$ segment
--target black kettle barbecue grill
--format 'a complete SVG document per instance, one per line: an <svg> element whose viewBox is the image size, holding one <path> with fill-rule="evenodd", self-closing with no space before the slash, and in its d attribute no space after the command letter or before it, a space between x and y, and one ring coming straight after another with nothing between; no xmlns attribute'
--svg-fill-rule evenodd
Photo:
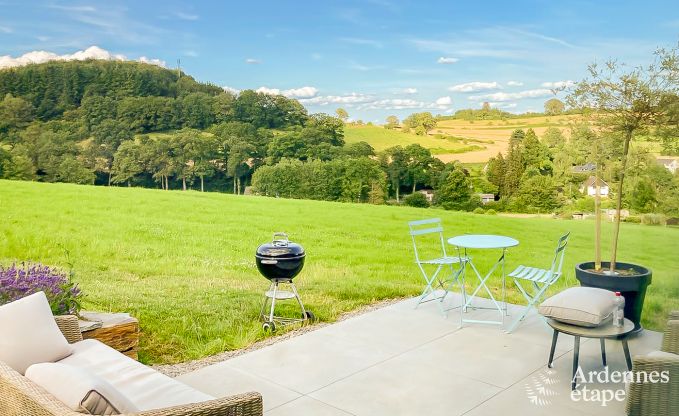
<svg viewBox="0 0 679 416"><path fill-rule="evenodd" d="M256 262L259 272L272 283L265 295L260 315L264 322L262 326L265 331L275 331L277 323L279 326L294 323L316 320L313 313L305 309L293 280L300 272L304 265L306 255L303 246L289 241L287 234L278 232L274 234L272 242L260 245L256 252ZM284 317L275 315L276 300L287 300L295 298L301 308L301 318ZM278 289L280 284L289 284L290 291ZM265 313L270 300L269 312Z"/></svg>

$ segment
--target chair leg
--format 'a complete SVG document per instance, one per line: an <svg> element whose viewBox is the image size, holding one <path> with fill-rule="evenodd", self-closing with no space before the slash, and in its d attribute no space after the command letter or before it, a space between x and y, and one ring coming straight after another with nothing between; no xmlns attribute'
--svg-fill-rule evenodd
<svg viewBox="0 0 679 416"><path fill-rule="evenodd" d="M507 333L513 332L516 328L525 318L531 309L535 309L535 305L541 298L545 292L548 287L545 283L532 297L527 293L516 279L514 279L515 283L521 292L528 301L528 303L526 307L522 313L511 325L507 331Z"/></svg>

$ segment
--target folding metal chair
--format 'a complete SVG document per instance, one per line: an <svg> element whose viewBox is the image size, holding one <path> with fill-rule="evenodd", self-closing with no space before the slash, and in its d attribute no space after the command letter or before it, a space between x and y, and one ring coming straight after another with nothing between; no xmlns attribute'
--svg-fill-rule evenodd
<svg viewBox="0 0 679 416"><path fill-rule="evenodd" d="M441 312L445 315L447 311L455 308L444 309L443 302L446 296L456 283L459 285L463 298L462 306L466 301L464 282L464 275L466 258L459 255L459 249L457 256L449 256L446 252L446 244L443 234L442 224L439 218L408 222L415 255L415 262L423 275L426 285L417 302L415 309L422 303L438 300ZM418 247L418 240L422 240L426 236L430 236L427 254L433 254L433 258L425 259L420 259L421 251ZM448 275L442 278L440 275L443 269L448 269ZM445 292L439 297L435 297L436 291L441 289ZM430 276L426 269L433 269L427 266L436 266ZM440 249L430 250L433 246L437 247L440 242ZM424 242L420 241L421 247Z"/></svg>
<svg viewBox="0 0 679 416"><path fill-rule="evenodd" d="M559 238L550 269L543 269L521 265L507 275L513 279L513 281L528 303L521 315L511 324L507 332L511 333L525 318L531 309L535 309L535 304L538 303L548 288L555 283L562 275L562 269L565 252L570 232ZM532 290L528 290L521 285L521 281L528 282L528 284L533 286Z"/></svg>

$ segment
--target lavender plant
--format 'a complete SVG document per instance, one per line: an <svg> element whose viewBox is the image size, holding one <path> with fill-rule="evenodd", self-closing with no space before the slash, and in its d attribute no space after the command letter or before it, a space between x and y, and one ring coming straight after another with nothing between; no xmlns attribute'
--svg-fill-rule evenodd
<svg viewBox="0 0 679 416"><path fill-rule="evenodd" d="M67 273L56 268L37 263L14 263L9 266L0 265L0 305L16 300L40 291L45 293L50 304L53 314L57 315L70 314L77 314L81 309L80 301L82 294L81 290L72 280L72 271Z"/></svg>

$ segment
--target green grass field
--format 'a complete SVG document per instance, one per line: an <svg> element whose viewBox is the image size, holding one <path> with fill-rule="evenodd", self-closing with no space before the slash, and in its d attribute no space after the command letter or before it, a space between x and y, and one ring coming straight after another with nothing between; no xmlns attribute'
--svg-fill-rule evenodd
<svg viewBox="0 0 679 416"><path fill-rule="evenodd" d="M65 249L69 251L81 286L87 294L86 309L130 312L140 319L142 330L141 359L148 363L167 363L192 359L246 346L264 337L258 318L262 293L269 284L256 270L253 253L259 244L269 240L273 231L285 231L308 250L306 267L296 280L308 307L323 321L332 321L342 313L382 299L418 295L423 284L414 263L406 221L436 216L442 217L448 236L464 233L496 233L516 237L522 244L509 252L507 268L523 263L547 266L556 238L567 230L573 231L561 287L576 285L572 264L592 258L593 222L501 217L403 207L362 205L207 193L0 181L0 261L32 260L66 267ZM654 270L654 281L648 292L644 320L647 327L661 330L667 311L679 308L679 261L676 252L679 229L626 224L622 226L620 260L642 263ZM498 253L474 252L476 265L485 269ZM520 300L516 291L510 291L510 301ZM493 286L499 291L500 279L493 279Z"/></svg>
<svg viewBox="0 0 679 416"><path fill-rule="evenodd" d="M451 153L457 153L472 150L469 145L465 144L460 140L449 140L427 136L420 136L410 133L404 133L399 130L392 130L386 129L381 126L359 126L346 124L344 130L346 144L364 141L370 144L377 152L398 145L405 147L411 144L419 144L425 148L436 149L438 152L447 151Z"/></svg>

